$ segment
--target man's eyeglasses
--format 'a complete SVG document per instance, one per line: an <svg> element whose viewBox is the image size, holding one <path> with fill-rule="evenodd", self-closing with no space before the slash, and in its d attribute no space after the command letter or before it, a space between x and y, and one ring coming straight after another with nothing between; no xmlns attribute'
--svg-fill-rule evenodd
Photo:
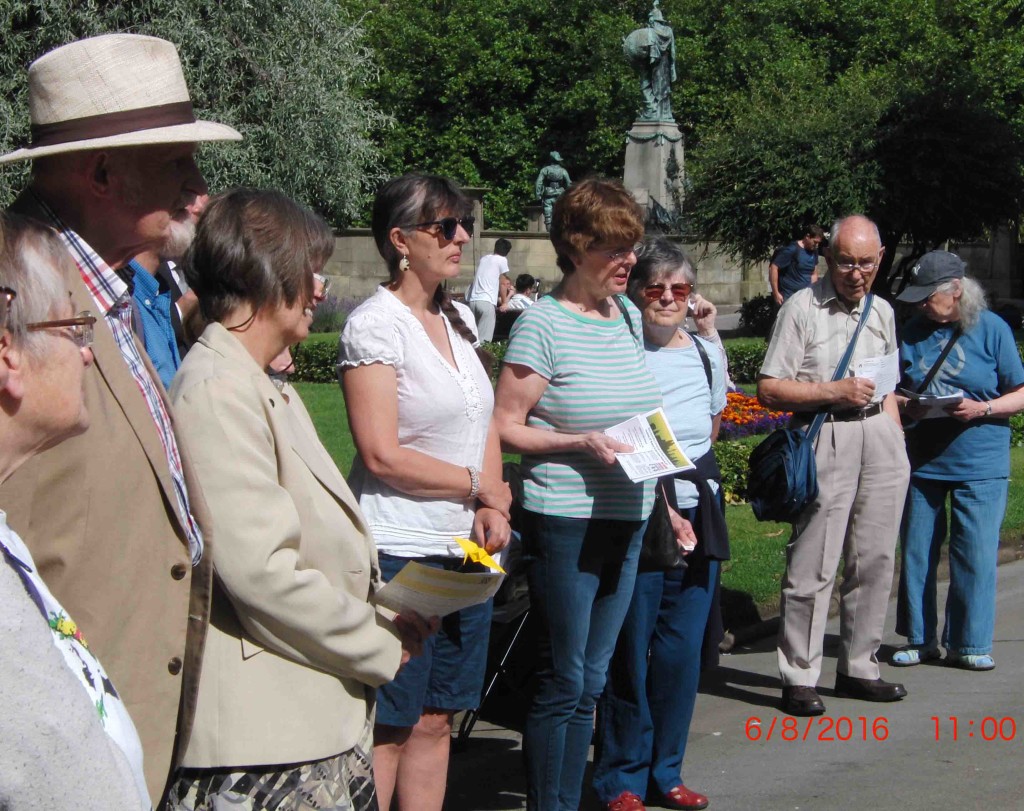
<svg viewBox="0 0 1024 811"><path fill-rule="evenodd" d="M42 331L46 330L61 331L65 336L70 338L78 347L83 349L92 346L94 334L94 325L97 319L88 311L80 312L75 318L31 323L25 328L29 331Z"/></svg>
<svg viewBox="0 0 1024 811"><path fill-rule="evenodd" d="M475 217L471 216L461 217L462 218L451 217L447 217L437 220L424 222L402 227L407 228L425 228L436 225L440 227L440 232L445 240L450 241L454 239L456 235L458 226L461 225L468 235L472 236L474 228Z"/></svg>
<svg viewBox="0 0 1024 811"><path fill-rule="evenodd" d="M679 283L671 285L670 289L673 299L678 302L687 301L693 289L693 285L688 283ZM643 290L644 298L652 302L662 298L666 290L666 284L648 284Z"/></svg>
<svg viewBox="0 0 1024 811"><path fill-rule="evenodd" d="M625 258L630 254L637 255L643 246L639 243L626 248L621 248L614 251L601 251L610 261L617 261Z"/></svg>
<svg viewBox="0 0 1024 811"><path fill-rule="evenodd" d="M330 289L331 283L330 279L324 275L319 273L314 273L313 277L316 283L320 284L319 297L325 297Z"/></svg>
<svg viewBox="0 0 1024 811"><path fill-rule="evenodd" d="M0 330L7 328L8 316L10 305L17 296L16 291L8 287L0 286Z"/></svg>
<svg viewBox="0 0 1024 811"><path fill-rule="evenodd" d="M852 273L855 270L859 270L865 274L869 274L874 271L878 264L877 259L869 262L857 262L853 263L847 262L837 262L836 269L840 272L846 274Z"/></svg>

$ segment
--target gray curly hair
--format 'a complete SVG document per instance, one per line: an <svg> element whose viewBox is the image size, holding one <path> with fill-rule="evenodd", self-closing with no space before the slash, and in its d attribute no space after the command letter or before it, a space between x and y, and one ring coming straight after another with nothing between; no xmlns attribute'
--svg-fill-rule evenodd
<svg viewBox="0 0 1024 811"><path fill-rule="evenodd" d="M980 284L972 278L966 276L961 279L953 279L943 283L936 288L936 292L955 294L956 291L960 290L959 305L960 322L964 331L970 330L978 322L981 312L988 308L986 293Z"/></svg>

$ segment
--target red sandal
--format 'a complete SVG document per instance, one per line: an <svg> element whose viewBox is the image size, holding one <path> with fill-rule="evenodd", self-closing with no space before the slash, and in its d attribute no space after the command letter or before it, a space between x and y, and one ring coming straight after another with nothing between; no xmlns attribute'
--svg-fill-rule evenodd
<svg viewBox="0 0 1024 811"><path fill-rule="evenodd" d="M679 784L663 795L665 807L682 811L700 811L708 806L709 802L707 797L689 789L684 784Z"/></svg>
<svg viewBox="0 0 1024 811"><path fill-rule="evenodd" d="M607 811L646 811L646 808L641 797L628 791L624 791L614 799L606 804Z"/></svg>

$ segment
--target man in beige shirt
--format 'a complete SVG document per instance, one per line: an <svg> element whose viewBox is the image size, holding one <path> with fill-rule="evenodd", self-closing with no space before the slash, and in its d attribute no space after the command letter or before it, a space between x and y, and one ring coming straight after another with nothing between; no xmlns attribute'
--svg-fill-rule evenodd
<svg viewBox="0 0 1024 811"><path fill-rule="evenodd" d="M892 580L896 539L909 477L909 467L894 394L877 395L872 380L852 376L859 360L891 354L897 349L894 314L888 302L875 297L845 377L833 383L831 379L863 313L865 300L884 252L876 225L857 214L834 224L828 258L829 274L793 296L781 308L758 380L758 397L766 407L811 415L822 409L830 413L816 441L819 494L793 525L781 595L778 657L783 689L782 709L793 715L820 715L826 710L815 688L820 675L824 633L839 557L843 555L844 575L841 587L841 646L837 665L836 696L872 701L896 701L907 695L903 686L881 680L876 654L881 638Z"/></svg>

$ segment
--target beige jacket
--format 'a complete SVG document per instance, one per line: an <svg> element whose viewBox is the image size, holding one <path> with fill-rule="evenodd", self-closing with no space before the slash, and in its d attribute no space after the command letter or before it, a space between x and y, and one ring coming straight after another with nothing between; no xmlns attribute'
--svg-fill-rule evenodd
<svg viewBox="0 0 1024 811"><path fill-rule="evenodd" d="M380 575L375 550L354 497L320 440L295 390L279 392L241 343L221 325L213 323L187 355L171 389L184 445L189 449L210 507L217 544L214 553L215 591L194 727L182 765L193 767L229 767L300 762L330 757L353 747L367 719L374 688L395 677L402 650L394 625L367 602Z"/></svg>

